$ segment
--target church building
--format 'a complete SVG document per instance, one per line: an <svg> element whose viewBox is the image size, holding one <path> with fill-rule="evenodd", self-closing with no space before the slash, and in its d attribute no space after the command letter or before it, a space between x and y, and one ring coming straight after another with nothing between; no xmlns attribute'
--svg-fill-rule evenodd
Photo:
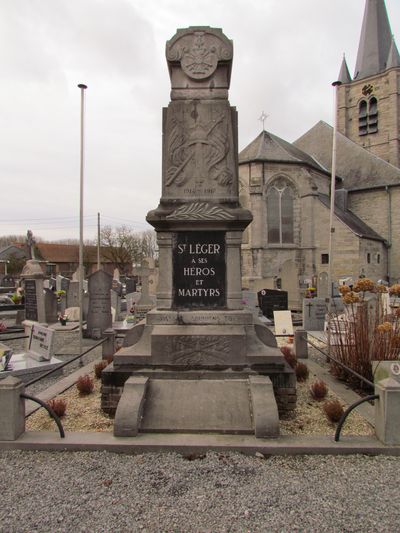
<svg viewBox="0 0 400 533"><path fill-rule="evenodd" d="M339 76L337 118L338 122L336 180L332 265L332 280L364 276L393 283L400 279L400 141L400 56L392 34L384 0L366 0L366 5L354 77L352 79L345 58L342 63ZM246 231L242 247L243 286L256 291L266 288L281 288L288 291L290 309L301 309L301 301L308 286L316 287L319 296L326 297L328 293L329 240L330 226L330 191L332 156L333 128L321 121L292 144L265 130L239 154L240 197L243 205L252 211L254 220Z"/></svg>

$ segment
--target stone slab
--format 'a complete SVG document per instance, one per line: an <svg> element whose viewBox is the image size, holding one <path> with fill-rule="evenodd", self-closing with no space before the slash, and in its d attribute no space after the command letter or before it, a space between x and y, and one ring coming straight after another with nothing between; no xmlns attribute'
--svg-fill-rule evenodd
<svg viewBox="0 0 400 533"><path fill-rule="evenodd" d="M10 370L1 372L0 375L0 379L9 376L17 376L22 379L25 376L45 372L58 366L62 361L53 356L50 360L42 361L38 361L31 357L30 357L28 353L21 353L19 354L13 354L9 366Z"/></svg>
<svg viewBox="0 0 400 533"><path fill-rule="evenodd" d="M144 411L141 431L146 432L210 432L233 433L252 433L253 430L249 399L249 388L247 380L184 380L150 380Z"/></svg>
<svg viewBox="0 0 400 533"><path fill-rule="evenodd" d="M253 456L257 452L267 456L310 455L352 455L356 454L369 455L400 456L400 446L384 445L374 437L356 436L343 436L339 442L335 442L332 436L282 436L277 439L258 439L253 435L181 434L152 434L148 433L140 434L136 437L120 438L116 437L110 432L67 432L65 438L61 439L57 431L49 432L25 432L16 441L0 441L0 450L61 451L100 451L104 452L133 454L142 453L177 453L188 455L210 451L223 452L238 452Z"/></svg>
<svg viewBox="0 0 400 533"><path fill-rule="evenodd" d="M252 324L253 316L251 312L245 311L194 311L190 312L162 311L154 309L147 314L147 323L151 325L175 325L179 324L188 325L248 325Z"/></svg>

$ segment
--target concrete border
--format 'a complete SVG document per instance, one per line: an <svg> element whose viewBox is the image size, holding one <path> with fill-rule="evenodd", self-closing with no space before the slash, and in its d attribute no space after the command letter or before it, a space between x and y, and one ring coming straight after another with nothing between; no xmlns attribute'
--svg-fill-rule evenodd
<svg viewBox="0 0 400 533"><path fill-rule="evenodd" d="M400 446L386 446L373 437L345 436L337 444L331 436L282 436L278 439L260 439L250 435L185 434L140 434L136 437L116 437L110 432L99 433L93 432L67 433L65 439L61 439L56 432L26 432L14 441L0 441L0 450L59 451L104 451L129 454L146 453L176 452L185 455L203 453L209 451L232 452L240 452L250 456L259 453L266 456L277 455L352 455L356 454L400 456Z"/></svg>

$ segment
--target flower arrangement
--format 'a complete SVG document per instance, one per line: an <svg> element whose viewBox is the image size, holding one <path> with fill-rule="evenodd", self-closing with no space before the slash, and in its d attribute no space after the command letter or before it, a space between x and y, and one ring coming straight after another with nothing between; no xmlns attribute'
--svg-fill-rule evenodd
<svg viewBox="0 0 400 533"><path fill-rule="evenodd" d="M65 315L59 314L59 320L61 324L62 325L66 325L66 324L68 320L68 316L64 314Z"/></svg>

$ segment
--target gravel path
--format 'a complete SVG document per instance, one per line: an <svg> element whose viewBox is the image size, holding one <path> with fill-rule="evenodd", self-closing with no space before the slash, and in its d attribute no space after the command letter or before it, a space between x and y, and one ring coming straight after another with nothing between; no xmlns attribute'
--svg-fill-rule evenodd
<svg viewBox="0 0 400 533"><path fill-rule="evenodd" d="M35 533L89 532L93 533L153 532L361 532L394 532L399 530L400 510L398 491L400 484L400 459L389 457L350 456L346 457L274 457L265 459L234 454L209 453L204 459L188 460L176 454L127 456L101 452L59 453L40 452L2 452L0 456L1 481L0 532Z"/></svg>

